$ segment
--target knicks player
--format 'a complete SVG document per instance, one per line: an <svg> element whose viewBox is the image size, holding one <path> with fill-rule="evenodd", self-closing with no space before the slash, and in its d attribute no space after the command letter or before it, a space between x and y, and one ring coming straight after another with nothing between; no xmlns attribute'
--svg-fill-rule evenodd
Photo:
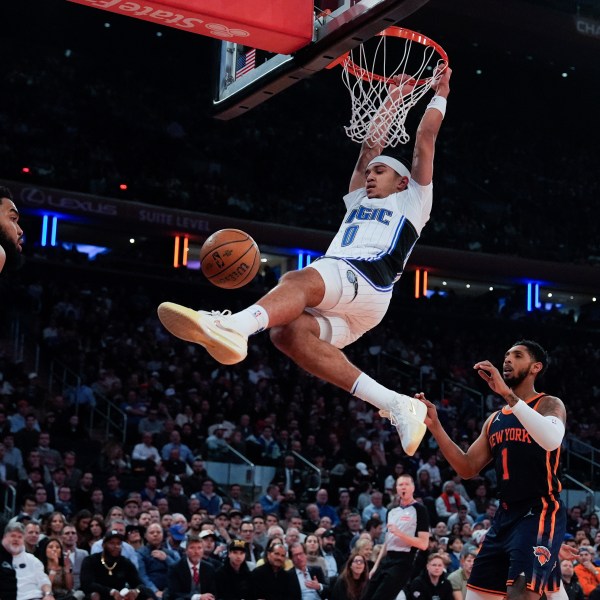
<svg viewBox="0 0 600 600"><path fill-rule="evenodd" d="M565 433L566 411L561 399L535 390L535 380L547 367L547 354L539 344L530 340L522 340L515 343L505 354L502 373L487 360L476 363L474 367L492 390L504 398L508 405L488 417L479 436L466 452L459 448L444 431L438 419L435 407L421 394L417 395L427 407L426 423L446 459L461 477L468 479L478 474L484 466L493 460L498 482L500 505L475 562L468 582L466 600L498 600L503 597L513 600L536 600L544 591L550 600L567 597L560 583L560 569L557 561L566 529L566 512L559 495L561 487L557 474L561 444Z"/></svg>
<svg viewBox="0 0 600 600"><path fill-rule="evenodd" d="M303 269L285 274L276 287L254 305L236 314L193 310L173 303L162 303L158 309L160 321L175 336L204 346L214 359L224 364L234 364L246 358L249 336L269 328L272 341L278 348L308 372L351 393L383 410L397 427L405 451L412 456L426 431L423 421L427 411L420 402L383 387L348 361L341 350L378 324L383 319L391 299L394 284L399 278L422 229L428 220L432 204L432 178L435 141L444 117L451 70L447 67L434 87L436 93L427 107L417 130L411 171L395 158L381 154L384 146L368 136L364 142L345 197L346 213L341 227L324 256ZM414 80L398 78L390 86L390 96L405 95L414 87ZM370 133L388 131L390 120L377 113L370 125Z"/></svg>

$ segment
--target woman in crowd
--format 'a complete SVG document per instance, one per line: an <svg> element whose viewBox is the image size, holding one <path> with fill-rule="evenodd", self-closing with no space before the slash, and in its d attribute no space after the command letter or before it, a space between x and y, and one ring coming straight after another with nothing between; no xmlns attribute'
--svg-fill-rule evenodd
<svg viewBox="0 0 600 600"><path fill-rule="evenodd" d="M305 539L305 546L308 566L317 566L321 568L326 578L328 572L327 565L324 558L320 553L320 546L318 537L314 534L308 534Z"/></svg>
<svg viewBox="0 0 600 600"><path fill-rule="evenodd" d="M332 600L360 600L368 582L368 570L365 558L359 554L354 552L350 555L349 559L335 583L332 592Z"/></svg>
<svg viewBox="0 0 600 600"><path fill-rule="evenodd" d="M77 533L77 547L88 550L89 552L89 540L90 534L89 527L92 517L91 511L84 509L79 511L78 511L73 519L73 524Z"/></svg>
<svg viewBox="0 0 600 600"><path fill-rule="evenodd" d="M363 557L366 562L367 567L367 571L370 572L374 565L373 556L373 551L374 545L372 540L369 535L369 537L365 537L361 536L356 542L354 546L353 553L357 554Z"/></svg>
<svg viewBox="0 0 600 600"><path fill-rule="evenodd" d="M50 539L46 547L42 560L44 565L45 571L49 578L52 586L52 594L56 600L65 600L70 597L73 589L73 581L72 566L64 556L64 550L61 542L57 539Z"/></svg>
<svg viewBox="0 0 600 600"><path fill-rule="evenodd" d="M112 506L108 511L104 520L106 524L113 519L124 519L124 512L122 508L118 506Z"/></svg>
<svg viewBox="0 0 600 600"><path fill-rule="evenodd" d="M87 547L82 548L89 551L95 542L102 539L104 535L105 531L104 521L99 517L96 516L91 519L89 526L89 534L87 542Z"/></svg>
<svg viewBox="0 0 600 600"><path fill-rule="evenodd" d="M59 511L54 511L49 515L45 521L45 533L48 538L60 538L62 529L67 523L65 516Z"/></svg>

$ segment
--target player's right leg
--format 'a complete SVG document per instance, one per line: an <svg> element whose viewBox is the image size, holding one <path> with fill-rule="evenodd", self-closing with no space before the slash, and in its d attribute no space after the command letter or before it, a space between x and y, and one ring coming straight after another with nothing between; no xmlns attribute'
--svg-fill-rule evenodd
<svg viewBox="0 0 600 600"><path fill-rule="evenodd" d="M204 346L214 359L223 364L233 364L243 361L247 354L247 341L249 336L269 327L287 324L299 317L307 306L317 306L322 300L325 290L323 279L314 269L308 268L299 271L290 272L283 276L277 286L267 294L256 304L234 315L226 311L198 311L170 302L162 303L158 308L158 316L165 328L178 338Z"/></svg>
<svg viewBox="0 0 600 600"><path fill-rule="evenodd" d="M305 313L291 323L271 329L271 339L276 347L306 371L370 403L391 416L392 423L396 426L405 452L409 455L413 455L421 442L426 431L424 420L426 409L422 403L417 400L388 389L369 377L349 361L343 352L337 346L336 342L345 338L344 329L348 328L346 322L340 317L326 316L322 315L317 317L312 314Z"/></svg>

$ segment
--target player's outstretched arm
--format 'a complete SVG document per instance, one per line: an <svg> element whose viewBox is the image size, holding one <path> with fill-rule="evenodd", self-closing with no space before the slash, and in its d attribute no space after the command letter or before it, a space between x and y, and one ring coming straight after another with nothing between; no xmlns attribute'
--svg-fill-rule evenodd
<svg viewBox="0 0 600 600"><path fill-rule="evenodd" d="M451 67L446 67L437 83L433 87L436 93L428 105L417 130L413 155L411 173L412 179L422 186L430 185L433 175L433 163L436 139L444 117L446 102L450 90L449 83L452 72Z"/></svg>
<svg viewBox="0 0 600 600"><path fill-rule="evenodd" d="M491 416L487 419L479 436L466 452L453 442L440 423L435 405L425 398L425 394L421 393L414 396L427 406L427 415L424 422L437 442L444 457L461 478L468 479L480 473L484 466L492 460L491 452L487 438L485 434Z"/></svg>
<svg viewBox="0 0 600 600"><path fill-rule="evenodd" d="M365 171L370 161L381 154L386 146L387 134L393 118L393 114L390 108L397 101L399 96L406 96L412 91L416 82L409 75L402 75L393 78L392 83L390 83L388 96L371 122L369 127L369 131L361 146L361 150L350 181L349 190L351 192L365 186Z"/></svg>

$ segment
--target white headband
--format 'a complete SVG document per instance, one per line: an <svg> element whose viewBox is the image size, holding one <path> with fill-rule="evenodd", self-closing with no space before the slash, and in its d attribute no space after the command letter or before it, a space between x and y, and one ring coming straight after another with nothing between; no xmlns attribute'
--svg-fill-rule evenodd
<svg viewBox="0 0 600 600"><path fill-rule="evenodd" d="M379 163L384 164L390 167L397 173L402 176L411 177L410 171L398 160L394 158L384 155L380 155L371 160L368 164L369 167L374 164Z"/></svg>

